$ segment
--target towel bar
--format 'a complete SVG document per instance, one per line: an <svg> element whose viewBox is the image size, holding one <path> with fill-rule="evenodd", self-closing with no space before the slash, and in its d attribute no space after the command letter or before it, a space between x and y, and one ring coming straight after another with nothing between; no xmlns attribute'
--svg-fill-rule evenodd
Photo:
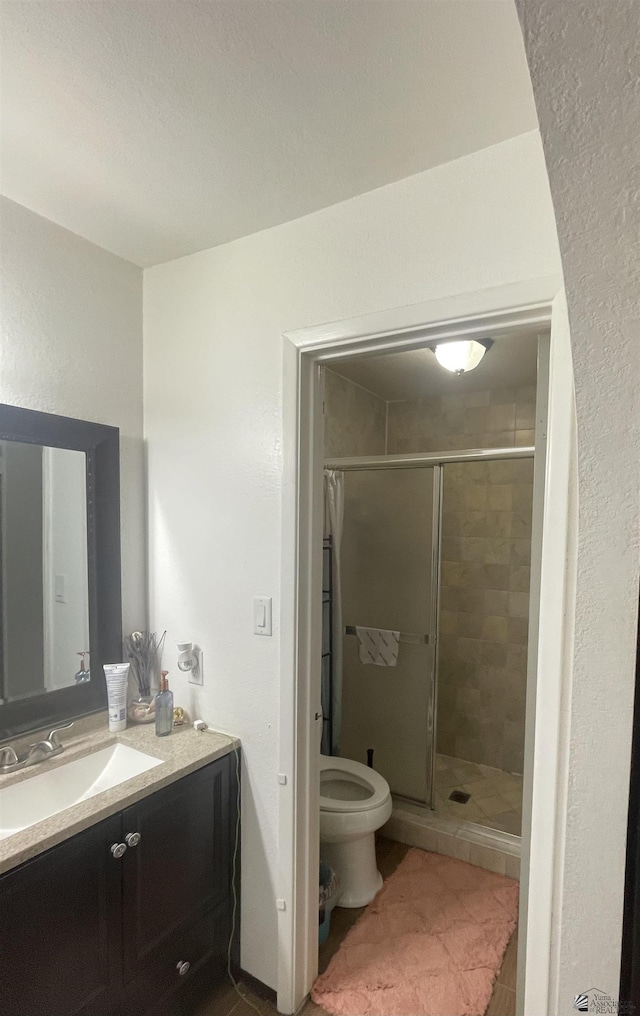
<svg viewBox="0 0 640 1016"><path fill-rule="evenodd" d="M401 632L399 638L400 643L417 644L430 644L430 636L426 634L407 633ZM356 627L351 625L346 625L344 631L345 635L357 635Z"/></svg>

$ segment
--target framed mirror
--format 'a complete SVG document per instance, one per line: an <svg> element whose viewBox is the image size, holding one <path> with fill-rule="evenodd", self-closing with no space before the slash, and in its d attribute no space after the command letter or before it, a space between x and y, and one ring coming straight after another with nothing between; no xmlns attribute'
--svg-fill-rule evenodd
<svg viewBox="0 0 640 1016"><path fill-rule="evenodd" d="M0 740L105 708L107 700L102 664L122 659L120 544L119 437L117 428L0 404Z"/></svg>

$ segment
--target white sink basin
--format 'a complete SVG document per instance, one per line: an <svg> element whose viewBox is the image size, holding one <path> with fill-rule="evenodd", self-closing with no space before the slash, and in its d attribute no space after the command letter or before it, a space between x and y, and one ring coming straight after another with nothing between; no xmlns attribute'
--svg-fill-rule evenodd
<svg viewBox="0 0 640 1016"><path fill-rule="evenodd" d="M62 811L145 772L161 764L161 760L119 743L48 771L0 789L0 839L5 838Z"/></svg>

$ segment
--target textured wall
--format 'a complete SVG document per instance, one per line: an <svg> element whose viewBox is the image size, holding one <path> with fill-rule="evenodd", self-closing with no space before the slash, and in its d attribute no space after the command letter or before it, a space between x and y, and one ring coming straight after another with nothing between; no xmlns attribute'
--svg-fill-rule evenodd
<svg viewBox="0 0 640 1016"><path fill-rule="evenodd" d="M640 6L636 0L518 0L555 209L565 278L574 362L579 454L579 543L572 690L566 702L567 728L561 747L567 763L567 802L562 814L554 925L553 986L546 1013L570 1013L575 993L595 985L617 998L621 932L639 570L638 527L640 384L640 194L638 124L640 120L640 75L639 70Z"/></svg>
<svg viewBox="0 0 640 1016"><path fill-rule="evenodd" d="M0 204L2 285L1 292L0 402L120 427L123 628L133 630L146 623L145 554L144 462L142 434L142 270L3 197Z"/></svg>
<svg viewBox="0 0 640 1016"><path fill-rule="evenodd" d="M509 462L448 464L444 470L441 612L437 747L444 754L514 772L522 772L523 762L533 466L532 459ZM411 402L389 403L387 445L389 453L396 453L532 445L534 440L535 387L488 390Z"/></svg>
<svg viewBox="0 0 640 1016"><path fill-rule="evenodd" d="M386 402L379 397L326 368L324 375L324 449L326 457L339 457L384 454L386 437Z"/></svg>
<svg viewBox="0 0 640 1016"><path fill-rule="evenodd" d="M285 858L292 844L278 840L278 804L290 791L276 782L281 734L279 708L281 681L289 687L293 675L281 671L278 607L281 577L282 419L282 334L288 330L548 275L559 270L556 236L538 136L531 133L279 227L145 271L145 433L148 440L151 622L168 629L167 646L182 636L195 639L205 650L205 685L199 690L174 673L175 696L210 723L239 734L243 744L243 888L242 963L249 972L275 987L278 963L278 922L274 898L290 893ZM252 635L252 596L274 596L274 637L269 639ZM199 497L189 496L194 483Z"/></svg>

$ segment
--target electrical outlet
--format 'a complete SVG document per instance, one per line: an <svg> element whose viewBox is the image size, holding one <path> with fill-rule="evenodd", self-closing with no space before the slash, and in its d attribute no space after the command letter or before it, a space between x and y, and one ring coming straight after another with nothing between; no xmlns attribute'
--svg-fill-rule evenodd
<svg viewBox="0 0 640 1016"><path fill-rule="evenodd" d="M198 664L196 669L188 672L188 680L190 684L202 686L204 682L203 675L203 650L194 646L193 653L197 660Z"/></svg>

